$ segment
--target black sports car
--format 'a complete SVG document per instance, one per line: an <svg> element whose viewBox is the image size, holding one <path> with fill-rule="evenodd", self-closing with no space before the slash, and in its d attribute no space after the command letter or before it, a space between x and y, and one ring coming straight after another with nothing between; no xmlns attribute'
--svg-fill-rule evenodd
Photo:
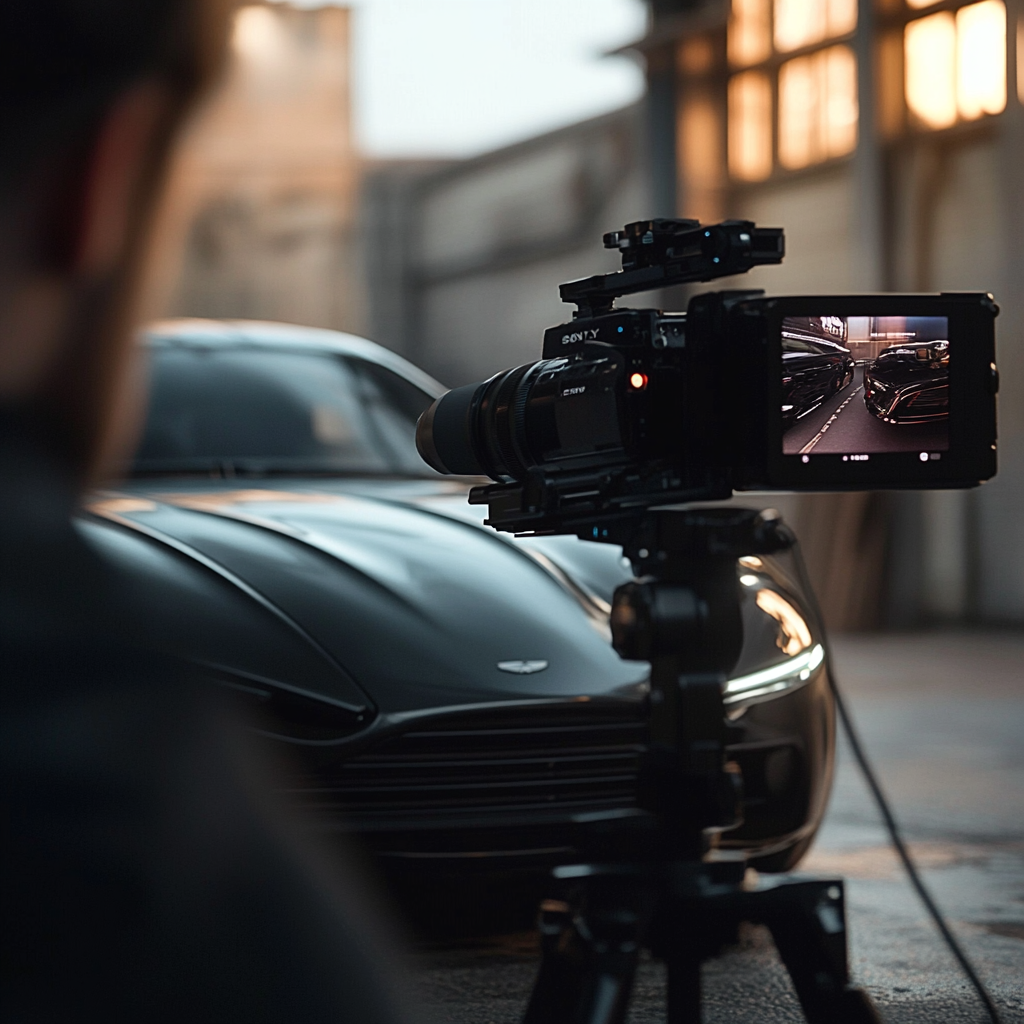
<svg viewBox="0 0 1024 1024"><path fill-rule="evenodd" d="M844 346L846 325L841 319L830 317L786 317L782 326L782 424L785 431L832 396L847 387L853 379L855 364L849 349Z"/></svg>
<svg viewBox="0 0 1024 1024"><path fill-rule="evenodd" d="M948 419L949 365L948 341L940 340L925 343L897 345L884 349L866 369L864 376L864 398L868 410L886 423L895 424L920 423Z"/></svg>
<svg viewBox="0 0 1024 1024"><path fill-rule="evenodd" d="M327 830L355 831L383 863L435 872L538 872L572 854L570 818L581 811L631 806L638 755L645 745L648 664L621 660L609 646L609 603L613 589L631 575L618 548L564 537L513 539L481 526L482 511L465 503L468 482L439 477L421 464L412 441L416 416L444 389L405 360L367 341L330 331L248 322L177 321L151 328L152 395L144 437L127 484L95 496L79 521L83 533L127 574L161 647L190 659L259 712L264 732L293 753L289 795ZM747 786L747 821L722 846L751 850L762 870L784 870L800 859L821 820L830 786L835 728L819 627L790 569L781 560L751 557L736 564L744 595L745 645L725 696L739 738L731 750Z"/></svg>

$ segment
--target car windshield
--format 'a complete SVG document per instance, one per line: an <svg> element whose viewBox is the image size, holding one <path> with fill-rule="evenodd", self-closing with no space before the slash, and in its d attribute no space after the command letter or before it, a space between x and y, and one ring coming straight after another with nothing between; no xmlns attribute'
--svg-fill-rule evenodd
<svg viewBox="0 0 1024 1024"><path fill-rule="evenodd" d="M169 345L152 349L151 393L144 433L133 467L133 474L214 472L226 474L313 473L432 475L416 452L414 437L416 419L432 400L431 396L389 369L363 359L326 352L273 350L264 348Z"/></svg>

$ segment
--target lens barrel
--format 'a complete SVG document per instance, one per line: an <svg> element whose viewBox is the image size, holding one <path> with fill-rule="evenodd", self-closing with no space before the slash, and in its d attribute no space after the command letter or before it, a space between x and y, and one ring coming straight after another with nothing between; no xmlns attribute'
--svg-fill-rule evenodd
<svg viewBox="0 0 1024 1024"><path fill-rule="evenodd" d="M482 384L472 384L451 390L437 400L421 415L416 427L416 445L421 458L439 473L461 475L482 475L486 472L476 454L472 433L475 419L472 412L477 393L487 386L486 382Z"/></svg>
<svg viewBox="0 0 1024 1024"><path fill-rule="evenodd" d="M527 408L531 389L538 375L551 361L520 365L498 374L484 382L454 389L435 401L422 415L417 425L416 444L421 457L433 468L442 473L461 475L485 475L495 479L523 479L536 460L527 442L526 433Z"/></svg>

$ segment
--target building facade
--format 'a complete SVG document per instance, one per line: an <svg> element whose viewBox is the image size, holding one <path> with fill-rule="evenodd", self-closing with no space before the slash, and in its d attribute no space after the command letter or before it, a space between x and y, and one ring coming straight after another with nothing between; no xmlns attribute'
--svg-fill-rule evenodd
<svg viewBox="0 0 1024 1024"><path fill-rule="evenodd" d="M558 283L619 266L617 257L603 248L601 234L643 214L650 202L642 107L633 106L469 159L431 166L404 162L368 167L363 186L362 217L371 329L374 338L398 350L452 387L486 377L505 367L539 358L543 330L570 317L573 308L559 301Z"/></svg>
<svg viewBox="0 0 1024 1024"><path fill-rule="evenodd" d="M306 10L283 3L242 5L236 12L228 65L221 85L194 120L180 145L170 183L166 221L165 314L268 319L360 331L366 326L362 266L356 242L356 210L360 164L353 141L350 106L350 11L332 6Z"/></svg>
<svg viewBox="0 0 1024 1024"><path fill-rule="evenodd" d="M853 522L835 557L844 568L831 589L860 605L833 616L845 622L869 621L882 593L872 581L881 557L887 583L882 620L908 624L923 620L1024 622L1024 36L1024 8L1019 0L713 0L704 3L653 0L650 33L637 47L648 64L651 129L663 141L654 175L654 201L659 212L713 219L738 216L787 229L787 257L782 267L754 271L743 282L779 293L875 291L992 291L1001 305L996 339L1001 373L999 477L976 491L820 498L802 503L802 531L819 561L828 560L838 509ZM879 541L877 521L887 524Z"/></svg>

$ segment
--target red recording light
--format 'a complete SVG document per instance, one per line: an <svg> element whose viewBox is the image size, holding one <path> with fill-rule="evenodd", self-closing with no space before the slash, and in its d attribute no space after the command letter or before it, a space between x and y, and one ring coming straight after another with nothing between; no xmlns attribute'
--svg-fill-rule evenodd
<svg viewBox="0 0 1024 1024"><path fill-rule="evenodd" d="M630 386L636 390L642 390L646 388L648 383L648 375L638 372L636 372L630 375L629 382Z"/></svg>

